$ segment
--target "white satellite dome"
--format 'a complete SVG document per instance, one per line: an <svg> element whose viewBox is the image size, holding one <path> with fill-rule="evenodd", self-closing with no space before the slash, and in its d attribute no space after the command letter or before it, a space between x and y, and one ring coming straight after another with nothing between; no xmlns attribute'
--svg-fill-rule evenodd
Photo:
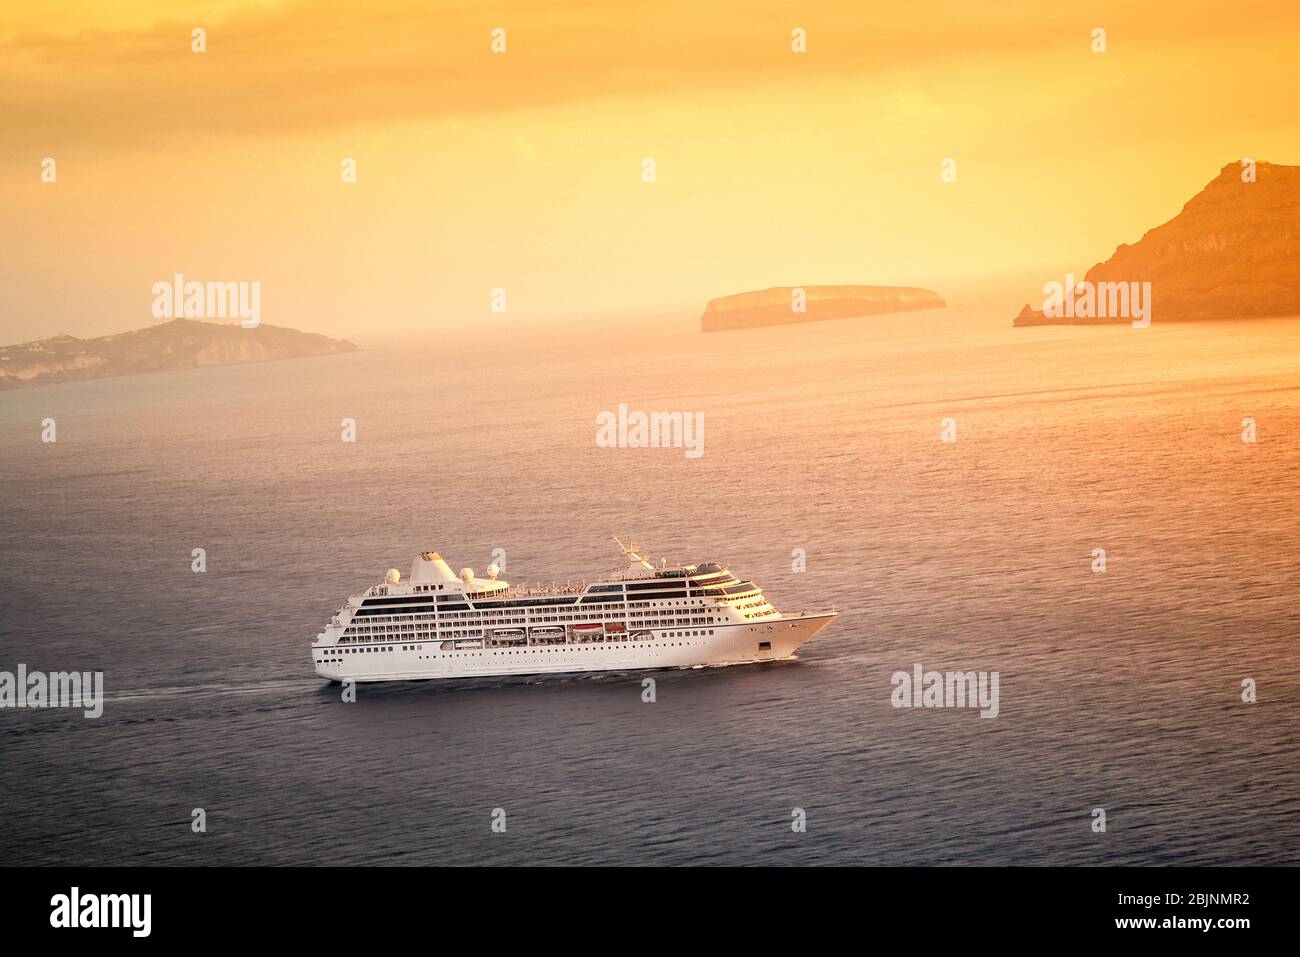
<svg viewBox="0 0 1300 957"><path fill-rule="evenodd" d="M467 585L472 583L474 579L474 572L472 568L466 567L461 569L460 574L461 580Z"/></svg>
<svg viewBox="0 0 1300 957"><path fill-rule="evenodd" d="M500 572L500 568L496 563L492 563L486 568L486 573L491 580L495 580L498 576Z"/></svg>
<svg viewBox="0 0 1300 957"><path fill-rule="evenodd" d="M387 572L385 578L387 583L392 584L397 584L400 580L400 572L396 569L390 568Z"/></svg>

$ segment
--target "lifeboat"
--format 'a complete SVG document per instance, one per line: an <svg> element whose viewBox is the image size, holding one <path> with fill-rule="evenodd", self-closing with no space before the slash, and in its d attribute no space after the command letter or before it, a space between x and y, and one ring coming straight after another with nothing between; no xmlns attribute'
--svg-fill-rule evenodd
<svg viewBox="0 0 1300 957"><path fill-rule="evenodd" d="M613 633L622 633L626 631L626 626L621 623L610 623L606 625L606 631Z"/></svg>
<svg viewBox="0 0 1300 957"><path fill-rule="evenodd" d="M602 625L598 624L576 624L572 626L574 631L580 633L589 634L598 632L602 630Z"/></svg>

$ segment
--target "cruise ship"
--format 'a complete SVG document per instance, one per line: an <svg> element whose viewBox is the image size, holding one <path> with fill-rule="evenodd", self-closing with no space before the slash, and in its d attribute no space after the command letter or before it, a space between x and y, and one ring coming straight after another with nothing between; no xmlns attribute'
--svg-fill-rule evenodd
<svg viewBox="0 0 1300 957"><path fill-rule="evenodd" d="M417 555L406 582L396 569L389 570L384 581L349 599L311 645L315 673L332 681L380 682L465 677L678 668L786 659L833 620L837 612L782 613L774 609L757 586L732 574L725 565L709 563L656 567L638 545L619 545L627 566L595 583L513 588L492 564L480 580L469 567L456 574L437 551Z"/></svg>

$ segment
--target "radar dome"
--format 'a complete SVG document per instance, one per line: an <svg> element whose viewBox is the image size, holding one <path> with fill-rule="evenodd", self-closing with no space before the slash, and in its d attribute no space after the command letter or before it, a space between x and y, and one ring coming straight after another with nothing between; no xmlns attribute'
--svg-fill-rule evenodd
<svg viewBox="0 0 1300 957"><path fill-rule="evenodd" d="M495 563L488 565L486 572L490 580L494 580L497 578L500 572L499 566Z"/></svg>
<svg viewBox="0 0 1300 957"><path fill-rule="evenodd" d="M400 580L400 572L396 569L389 569L385 577L388 584L397 584Z"/></svg>
<svg viewBox="0 0 1300 957"><path fill-rule="evenodd" d="M460 576L462 580L465 584L469 584L473 582L474 578L474 573L472 569L467 567L461 569Z"/></svg>

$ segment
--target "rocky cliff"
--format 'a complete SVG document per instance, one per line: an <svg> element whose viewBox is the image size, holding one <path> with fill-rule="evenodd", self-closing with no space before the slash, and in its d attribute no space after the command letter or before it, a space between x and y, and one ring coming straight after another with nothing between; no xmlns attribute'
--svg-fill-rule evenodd
<svg viewBox="0 0 1300 957"><path fill-rule="evenodd" d="M155 371L165 371L358 351L351 342L264 324L248 330L238 325L177 319L167 323L121 334L85 339L66 335L0 348L0 390L30 386Z"/></svg>
<svg viewBox="0 0 1300 957"><path fill-rule="evenodd" d="M1171 220L1148 231L1135 245L1120 245L1109 259L1090 268L1083 280L1092 284L1150 282L1152 319L1157 322L1300 315L1300 167L1256 162L1254 182L1244 181L1241 161L1228 165ZM1127 319L1054 318L1026 305L1013 325L1092 324Z"/></svg>
<svg viewBox="0 0 1300 957"><path fill-rule="evenodd" d="M944 307L946 302L933 291L912 287L843 285L831 286L778 287L722 297L709 301L701 319L701 331L722 331L761 326L797 323ZM803 291L803 311L799 310L798 289Z"/></svg>

